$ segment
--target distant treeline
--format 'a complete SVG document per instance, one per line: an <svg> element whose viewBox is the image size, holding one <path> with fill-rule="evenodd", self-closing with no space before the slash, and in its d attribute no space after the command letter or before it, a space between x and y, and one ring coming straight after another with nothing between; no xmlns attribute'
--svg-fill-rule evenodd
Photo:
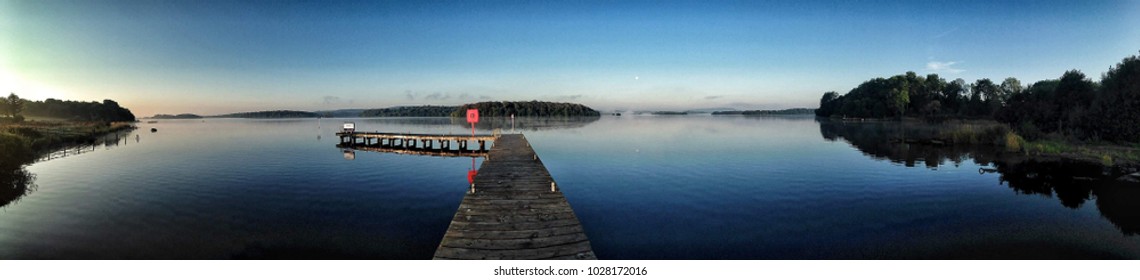
<svg viewBox="0 0 1140 280"><path fill-rule="evenodd" d="M584 105L572 103L563 103L536 101L524 101L522 102L483 102L462 105L458 109L451 113L451 117L464 117L467 109L478 109L481 117L507 117L511 116L522 117L569 117L592 116L601 116L600 112Z"/></svg>
<svg viewBox="0 0 1140 280"><path fill-rule="evenodd" d="M284 110L277 110L273 111L268 111L248 112L236 113L214 116L211 117L224 118L315 118L320 116L319 114L312 112Z"/></svg>
<svg viewBox="0 0 1140 280"><path fill-rule="evenodd" d="M1057 80L1044 80L1023 87L1018 79L1010 77L998 84L988 79L980 79L968 85L962 78L949 82L933 73L923 77L912 72L887 78L877 78L864 82L844 95L833 92L825 92L815 113L819 116L851 118L897 118L905 116L919 117L934 121L950 118L992 118L1009 125L1022 136L1031 140L1047 134L1053 134L1085 140L1102 140L1136 143L1140 141L1140 99L1140 58L1136 56L1130 56L1109 70L1099 82L1093 82L1077 69L1066 72Z"/></svg>
<svg viewBox="0 0 1140 280"><path fill-rule="evenodd" d="M734 111L717 111L712 113L712 115L796 115L811 114L815 113L816 109L800 108L792 108L794 109L772 110L756 110Z"/></svg>
<svg viewBox="0 0 1140 280"><path fill-rule="evenodd" d="M71 120L112 122L117 121L134 121L135 117L130 110L122 107L116 102L112 100L105 100L101 103L97 102L63 101L49 98L43 101L32 101L24 100L23 115L56 118Z"/></svg>
<svg viewBox="0 0 1140 280"><path fill-rule="evenodd" d="M158 114L150 118L155 119L196 119L203 118L202 116L194 114L180 114L176 115L162 114Z"/></svg>
<svg viewBox="0 0 1140 280"><path fill-rule="evenodd" d="M371 109L363 111L360 115L360 117L447 117L458 110L459 106L439 106L425 105L423 106L403 106L378 109Z"/></svg>
<svg viewBox="0 0 1140 280"><path fill-rule="evenodd" d="M338 109L340 110L324 111L318 111L314 112L326 118L353 117L360 117L365 110L363 109Z"/></svg>
<svg viewBox="0 0 1140 280"><path fill-rule="evenodd" d="M512 114L519 117L561 117L600 116L600 112L580 104L531 101L527 102L484 102L459 106L437 106L433 105L413 106L402 106L369 110L353 109L314 112L281 110L236 113L212 116L208 118L305 118L328 117L458 117L464 117L468 108L478 108L481 116L490 117L508 116ZM159 114L151 118L195 118L201 117L193 114L183 114L177 115Z"/></svg>

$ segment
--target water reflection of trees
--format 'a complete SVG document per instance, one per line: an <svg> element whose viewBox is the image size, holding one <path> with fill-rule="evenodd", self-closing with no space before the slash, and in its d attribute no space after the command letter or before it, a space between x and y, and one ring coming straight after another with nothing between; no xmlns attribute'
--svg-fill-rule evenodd
<svg viewBox="0 0 1140 280"><path fill-rule="evenodd" d="M919 162L932 169L944 164L952 163L956 166L966 160L971 160L979 165L990 165L993 169L983 169L978 172L996 172L1000 174L999 181L1018 193L1057 197L1065 207L1076 209L1095 197L1096 205L1102 216L1128 235L1140 234L1140 187L1133 183L1118 182L1113 179L1120 175L1096 163L1057 159L1047 160L1030 159L1021 154L1006 152L994 147L910 144L898 139L928 138L939 133L936 126L902 124L895 122L844 122L820 119L819 123L821 136L828 141L845 141L869 157L887 160L913 167Z"/></svg>
<svg viewBox="0 0 1140 280"><path fill-rule="evenodd" d="M933 138L939 132L932 126L918 125L905 125L894 122L843 122L827 120L819 120L821 134L824 139L830 141L844 140L854 146L867 156L877 159L887 160L913 167L919 162L930 168L935 168L946 162L951 162L957 165L965 160L970 159L979 164L984 165L990 164L999 151L990 147L941 146L935 145L911 144L899 141L899 139Z"/></svg>
<svg viewBox="0 0 1140 280"><path fill-rule="evenodd" d="M1044 195L1050 197L1056 196L1065 207L1076 209L1095 197L1097 208L1102 216L1111 222L1126 235L1134 235L1140 233L1140 185L1113 180L1115 174L1107 172L1100 164L1063 160L1040 161L1014 158L995 162L996 169L1001 175L1001 180L1020 193Z"/></svg>
<svg viewBox="0 0 1140 280"><path fill-rule="evenodd" d="M34 182L35 176L27 171L23 168L17 168L15 169L0 169L0 208L16 202L24 196L34 191L35 187Z"/></svg>
<svg viewBox="0 0 1140 280"><path fill-rule="evenodd" d="M532 131L567 129L584 127L600 119L599 115L590 117L552 117L548 118L540 117L519 117L513 119L513 125L511 118L503 118L499 117L491 118L481 118L476 125L476 129L486 130L501 129L505 131L513 129L515 130ZM452 124L461 126L466 128L470 128L470 124L463 118L450 118Z"/></svg>

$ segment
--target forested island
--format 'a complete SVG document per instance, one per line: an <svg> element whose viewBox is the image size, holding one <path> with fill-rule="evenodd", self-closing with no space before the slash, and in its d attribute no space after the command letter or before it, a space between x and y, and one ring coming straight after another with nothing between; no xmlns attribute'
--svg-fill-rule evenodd
<svg viewBox="0 0 1140 280"><path fill-rule="evenodd" d="M214 118L316 118L321 116L317 113L304 111L280 110L275 110L271 111L244 112L213 116L210 117Z"/></svg>
<svg viewBox="0 0 1140 280"><path fill-rule="evenodd" d="M508 117L513 115L517 117L563 117L600 116L601 113L581 104L534 101L515 102L507 101L482 102L457 106L439 106L435 105L403 106L366 110L359 115L363 117L447 117L462 118L466 116L467 109L478 109L481 117Z"/></svg>
<svg viewBox="0 0 1140 280"><path fill-rule="evenodd" d="M359 117L366 109L338 109L340 110L322 111L318 111L314 112L322 117L327 118L350 117Z"/></svg>
<svg viewBox="0 0 1140 280"><path fill-rule="evenodd" d="M600 112L581 104L537 101L526 101L516 102L505 101L501 102L482 102L463 105L449 115L452 117L464 117L467 109L478 109L479 113L481 117L507 117L511 116L522 117L584 117L601 116Z"/></svg>
<svg viewBox="0 0 1140 280"><path fill-rule="evenodd" d="M791 108L793 109L771 110L755 110L733 111L717 111L712 113L712 115L806 115L815 114L816 109L800 108Z"/></svg>
<svg viewBox="0 0 1140 280"><path fill-rule="evenodd" d="M843 95L833 92L824 93L815 115L838 119L895 119L913 118L936 124L951 119L991 120L1006 126L1003 133L986 133L986 139L976 139L974 143L988 143L1027 153L1069 156L1098 160L1107 165L1124 162L1135 163L1140 161L1140 151L1136 148L1140 141L1140 77L1140 59L1134 54L1111 68L1096 82L1077 70L1066 71L1059 78L1035 82L1025 86L1016 78L1010 77L997 84L989 79L979 79L972 83L959 79L948 82L934 73L923 77L911 72L887 78L877 78L866 81Z"/></svg>
<svg viewBox="0 0 1140 280"><path fill-rule="evenodd" d="M423 105L417 106L398 106L386 108L370 109L349 109L317 112L282 110L247 112L209 116L205 118L305 118L328 117L456 117L460 118L464 117L468 108L474 108L479 109L480 115L487 117L509 116L513 115L519 117L558 117L601 116L599 112L581 104L532 101L525 102L483 102L458 106ZM194 118L199 116L192 114L182 114L176 115L161 114L151 117L156 119L169 118Z"/></svg>
<svg viewBox="0 0 1140 280"><path fill-rule="evenodd" d="M423 105L421 106L401 106L378 109L371 109L363 111L359 116L362 117L447 117L458 110L459 106L443 106Z"/></svg>

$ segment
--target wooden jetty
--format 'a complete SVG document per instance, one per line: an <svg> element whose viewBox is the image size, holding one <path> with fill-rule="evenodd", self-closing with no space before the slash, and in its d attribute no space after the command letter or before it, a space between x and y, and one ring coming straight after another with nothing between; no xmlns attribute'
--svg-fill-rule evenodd
<svg viewBox="0 0 1140 280"><path fill-rule="evenodd" d="M436 151L442 154L449 154L453 152L460 154L473 151L486 152L486 142L495 140L497 134L487 135L455 135L433 134L407 134L372 132L338 132L337 136L341 138L338 147L371 147L394 150L415 151ZM478 149L470 149L469 146L474 143L478 143ZM452 143L457 146L453 150Z"/></svg>
<svg viewBox="0 0 1140 280"><path fill-rule="evenodd" d="M499 136L479 170L434 255L434 259L596 259L590 243L570 205L552 177L523 135L513 134Z"/></svg>

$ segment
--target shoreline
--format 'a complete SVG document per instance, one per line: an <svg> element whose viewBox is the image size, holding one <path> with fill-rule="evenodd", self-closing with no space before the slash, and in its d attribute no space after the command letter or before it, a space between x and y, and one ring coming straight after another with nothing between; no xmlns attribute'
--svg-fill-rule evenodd
<svg viewBox="0 0 1140 280"><path fill-rule="evenodd" d="M885 140L892 144L927 145L937 147L979 147L998 148L1002 153L1021 161L1025 160L1046 161L1073 161L1098 165L1105 169L1111 176L1132 174L1140 171L1140 143L1131 145L1114 143L1073 141L1057 135L1050 135L1034 140L1026 140L1006 125L993 120L981 119L953 119L938 123L931 123L915 118L891 119L854 119L818 118L817 121L828 121L847 124L854 123L897 125L904 131L900 135Z"/></svg>
<svg viewBox="0 0 1140 280"><path fill-rule="evenodd" d="M54 151L72 146L92 143L108 134L137 129L133 122L87 122L65 121L28 121L24 122L0 124L0 149L6 151L6 155L0 156L0 169L19 169Z"/></svg>

